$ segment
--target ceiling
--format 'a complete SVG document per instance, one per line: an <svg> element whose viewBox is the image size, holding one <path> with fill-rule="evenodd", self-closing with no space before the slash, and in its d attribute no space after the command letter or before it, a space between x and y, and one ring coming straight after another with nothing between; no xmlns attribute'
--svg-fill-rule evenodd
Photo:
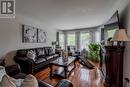
<svg viewBox="0 0 130 87"><path fill-rule="evenodd" d="M16 0L16 14L21 14L37 20L54 28L55 29L59 29L63 30L68 29L84 28L93 27L101 25L107 21L112 15L115 7L117 5L118 1L122 1L120 0Z"/></svg>

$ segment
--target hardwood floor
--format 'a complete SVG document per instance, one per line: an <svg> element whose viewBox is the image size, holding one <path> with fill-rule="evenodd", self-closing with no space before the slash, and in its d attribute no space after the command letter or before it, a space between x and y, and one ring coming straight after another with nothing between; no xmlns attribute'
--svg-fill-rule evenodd
<svg viewBox="0 0 130 87"><path fill-rule="evenodd" d="M97 67L98 67L98 63L94 63L95 67L95 68L91 70L86 68L87 67L83 66L77 62L76 63L76 67L72 72L68 79L72 82L74 87L104 87L103 82L101 80L100 73L99 75L100 72ZM49 76L50 70L49 68L46 69L36 74L35 75L37 79L44 81L54 86L56 85L56 83L62 78L51 78L51 80Z"/></svg>

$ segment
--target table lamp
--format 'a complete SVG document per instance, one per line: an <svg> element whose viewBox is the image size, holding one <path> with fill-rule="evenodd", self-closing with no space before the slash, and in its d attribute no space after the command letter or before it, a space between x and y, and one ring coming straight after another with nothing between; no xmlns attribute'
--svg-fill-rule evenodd
<svg viewBox="0 0 130 87"><path fill-rule="evenodd" d="M130 40L127 35L126 33L126 29L120 29L116 30L116 31L111 41L117 41L117 45L120 46L121 46L121 43L124 42L130 41Z"/></svg>

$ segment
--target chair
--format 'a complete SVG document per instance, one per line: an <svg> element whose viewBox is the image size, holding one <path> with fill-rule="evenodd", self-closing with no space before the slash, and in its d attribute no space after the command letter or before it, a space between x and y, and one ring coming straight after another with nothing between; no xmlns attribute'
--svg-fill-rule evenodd
<svg viewBox="0 0 130 87"><path fill-rule="evenodd" d="M85 66L89 69L94 69L94 65L88 61L86 57L82 57L82 55L79 60L80 64L84 65Z"/></svg>
<svg viewBox="0 0 130 87"><path fill-rule="evenodd" d="M78 58L79 58L80 54L80 52L76 51L76 46L67 46L68 56L72 56Z"/></svg>
<svg viewBox="0 0 130 87"><path fill-rule="evenodd" d="M21 73L20 70L21 72L19 65L15 64L17 65L6 66L5 69L7 74L12 77L16 79L24 79L26 75L26 74ZM73 85L70 81L66 79L63 79L59 81L56 85L57 86L52 86L47 83L43 81L38 80L39 87L73 87Z"/></svg>

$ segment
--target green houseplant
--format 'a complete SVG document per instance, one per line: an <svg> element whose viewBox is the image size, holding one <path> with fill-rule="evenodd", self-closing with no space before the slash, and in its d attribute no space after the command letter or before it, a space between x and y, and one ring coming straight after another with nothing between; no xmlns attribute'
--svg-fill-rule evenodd
<svg viewBox="0 0 130 87"><path fill-rule="evenodd" d="M94 61L98 62L96 61L100 61L99 51L100 49L100 45L96 43L92 43L88 45L89 51L89 55L88 56L90 60Z"/></svg>

